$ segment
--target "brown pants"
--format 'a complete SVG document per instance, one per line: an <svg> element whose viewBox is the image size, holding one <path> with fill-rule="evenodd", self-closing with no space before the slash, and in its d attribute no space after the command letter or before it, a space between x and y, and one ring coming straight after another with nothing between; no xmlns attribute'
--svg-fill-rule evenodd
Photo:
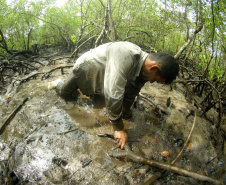
<svg viewBox="0 0 226 185"><path fill-rule="evenodd" d="M79 95L78 88L76 81L76 78L73 72L72 70L64 82L57 83L59 84L57 85L56 90L58 95L66 100L73 100L77 99L78 95Z"/></svg>

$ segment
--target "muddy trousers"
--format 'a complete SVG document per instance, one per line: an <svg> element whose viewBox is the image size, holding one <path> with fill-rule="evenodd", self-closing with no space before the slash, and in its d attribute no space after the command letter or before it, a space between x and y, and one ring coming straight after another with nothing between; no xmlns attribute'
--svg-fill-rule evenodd
<svg viewBox="0 0 226 185"><path fill-rule="evenodd" d="M79 97L78 86L76 82L76 78L73 72L74 71L70 72L68 76L64 82L59 82L56 88L56 91L58 95L66 100L73 100L77 99L78 95Z"/></svg>

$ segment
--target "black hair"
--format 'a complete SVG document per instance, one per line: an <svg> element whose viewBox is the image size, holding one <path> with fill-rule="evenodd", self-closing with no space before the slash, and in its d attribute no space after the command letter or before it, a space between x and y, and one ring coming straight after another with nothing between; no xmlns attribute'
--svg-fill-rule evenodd
<svg viewBox="0 0 226 185"><path fill-rule="evenodd" d="M160 77L166 79L165 84L169 84L172 83L173 80L175 80L177 75L178 75L179 71L179 65L177 60L171 55L167 53L160 52L158 53L151 53L149 54L149 58L153 61L154 61L159 64L160 68L160 70L158 70L156 74L160 76Z"/></svg>

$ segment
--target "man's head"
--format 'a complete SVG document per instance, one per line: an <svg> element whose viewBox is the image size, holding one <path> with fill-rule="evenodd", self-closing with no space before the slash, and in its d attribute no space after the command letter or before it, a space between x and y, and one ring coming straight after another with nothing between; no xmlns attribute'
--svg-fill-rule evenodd
<svg viewBox="0 0 226 185"><path fill-rule="evenodd" d="M149 54L145 61L143 65L142 72L143 77L152 83L152 82L156 81L159 83L169 84L175 79L178 74L179 70L179 66L178 63L174 57L166 53L153 53Z"/></svg>

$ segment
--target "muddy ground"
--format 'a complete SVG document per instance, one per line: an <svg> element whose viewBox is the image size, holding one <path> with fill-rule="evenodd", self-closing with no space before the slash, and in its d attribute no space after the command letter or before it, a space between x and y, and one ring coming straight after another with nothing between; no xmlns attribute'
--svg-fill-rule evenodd
<svg viewBox="0 0 226 185"><path fill-rule="evenodd" d="M71 68L66 68L63 76L60 70L54 71L49 78L41 80L41 74L36 78L20 84L11 92L0 97L1 108L0 113L0 126L25 98L29 98L0 136L0 169L1 173L0 184L104 184L143 184L146 179L156 173L159 169L134 162L126 158L113 158L108 153L117 146L113 139L104 137L98 137L98 134L114 133L107 117L103 97L88 97L81 95L77 101L67 102L57 96L55 90L48 90L48 83L59 78L64 79ZM175 165L184 169L217 179L222 183L226 184L225 163L226 150L223 139L217 134L213 120L217 120L217 114L213 109L207 113L212 122L205 119L197 108L192 105L190 99L186 95L186 91L181 84L173 84L173 91L169 86L163 85L146 83L142 90L143 95L138 97L132 109L133 117L130 121L124 121L129 134L129 146L134 153L145 158L169 164L181 149L189 134L194 120L194 114L190 114L192 110L197 111L196 125L192 134L190 141ZM153 183L157 185L166 184L211 184L169 172L165 172L160 178ZM68 59L56 60L56 65L46 65L50 62L43 60L39 61L47 66L39 67L39 72L44 72L56 67L68 64ZM160 114L153 105L147 99L154 102L164 112ZM168 152L169 156L162 156L164 150ZM167 101L170 96L171 102L167 107Z"/></svg>

